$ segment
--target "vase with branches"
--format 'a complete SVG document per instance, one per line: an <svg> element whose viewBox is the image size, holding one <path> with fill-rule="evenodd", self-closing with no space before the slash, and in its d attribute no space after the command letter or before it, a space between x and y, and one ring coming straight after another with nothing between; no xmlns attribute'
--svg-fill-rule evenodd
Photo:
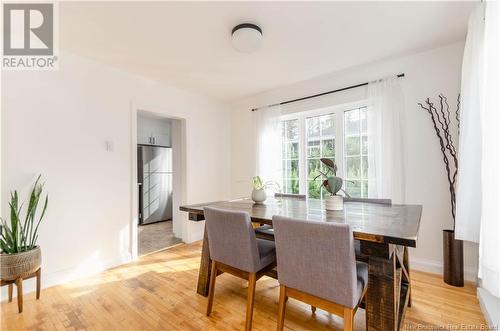
<svg viewBox="0 0 500 331"><path fill-rule="evenodd" d="M452 112L447 98L442 93L437 96L439 100L436 104L427 98L424 103L418 103L421 109L426 111L429 115L433 126L434 131L438 139L441 153L445 167L450 197L450 203L453 226L451 230L443 229L443 247L444 269L444 279L447 284L458 286L463 286L463 241L454 239L455 229L456 205L456 187L458 168L458 156L453 137L453 127L455 124L458 136L460 132L460 93L456 101L456 107Z"/></svg>

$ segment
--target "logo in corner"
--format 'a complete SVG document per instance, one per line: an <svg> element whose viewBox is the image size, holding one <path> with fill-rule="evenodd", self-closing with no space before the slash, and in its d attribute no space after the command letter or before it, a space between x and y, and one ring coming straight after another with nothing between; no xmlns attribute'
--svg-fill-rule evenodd
<svg viewBox="0 0 500 331"><path fill-rule="evenodd" d="M55 7L54 3L3 3L3 49L2 68L9 70L46 70L57 69L56 39L55 36L56 29L55 18Z"/></svg>

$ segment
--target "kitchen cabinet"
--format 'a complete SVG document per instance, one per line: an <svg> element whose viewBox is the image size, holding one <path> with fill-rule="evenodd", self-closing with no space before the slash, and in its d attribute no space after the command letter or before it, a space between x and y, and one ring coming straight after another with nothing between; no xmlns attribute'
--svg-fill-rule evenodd
<svg viewBox="0 0 500 331"><path fill-rule="evenodd" d="M138 140L138 144L144 145L171 146L171 121L167 119L155 118L139 115L137 125Z"/></svg>

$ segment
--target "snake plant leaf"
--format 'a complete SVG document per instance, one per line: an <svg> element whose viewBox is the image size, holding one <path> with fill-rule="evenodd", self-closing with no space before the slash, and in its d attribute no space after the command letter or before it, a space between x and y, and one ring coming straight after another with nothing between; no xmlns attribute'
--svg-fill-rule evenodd
<svg viewBox="0 0 500 331"><path fill-rule="evenodd" d="M23 204L19 205L19 197L17 191L11 192L11 200L9 204L10 210L10 222L8 223L4 220L0 218L1 227L0 230L0 249L4 252L8 254L16 253L29 250L35 247L37 242L39 225L44 217L48 206L48 196L45 197L42 210L37 220L37 212L42 196L44 184L40 183L41 176L38 176L28 198L27 207L23 218L24 222L21 219L21 213L23 209Z"/></svg>
<svg viewBox="0 0 500 331"><path fill-rule="evenodd" d="M38 237L38 236L37 232L40 224L44 216L47 209L48 203L48 194L45 199L44 206L41 214L37 224L34 231L33 235L32 240L30 243L30 247L33 248L35 244Z"/></svg>
<svg viewBox="0 0 500 331"><path fill-rule="evenodd" d="M14 241L12 237L12 234L10 229L6 228L5 231L5 241L8 247L12 248L13 250L14 245Z"/></svg>
<svg viewBox="0 0 500 331"><path fill-rule="evenodd" d="M0 239L0 247L2 251L2 252L6 253L10 253L9 247L3 239Z"/></svg>
<svg viewBox="0 0 500 331"><path fill-rule="evenodd" d="M42 186L43 185L39 184L40 176L38 176L37 180L36 180L30 195L30 199L26 215L26 219L25 223L27 226L23 233L29 238L33 238L33 228L35 216L39 200L42 190Z"/></svg>
<svg viewBox="0 0 500 331"><path fill-rule="evenodd" d="M7 229L8 237L9 241L9 245L15 247L15 252L17 252L19 233L19 210L16 209L18 203L17 200L17 192L15 192L13 202L9 203L11 216L11 225L10 229Z"/></svg>

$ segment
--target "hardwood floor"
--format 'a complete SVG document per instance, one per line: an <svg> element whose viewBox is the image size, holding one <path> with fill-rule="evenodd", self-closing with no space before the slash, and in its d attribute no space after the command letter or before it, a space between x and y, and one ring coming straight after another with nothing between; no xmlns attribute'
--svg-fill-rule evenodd
<svg viewBox="0 0 500 331"><path fill-rule="evenodd" d="M1 330L234 330L243 330L245 323L246 295L246 281L224 274L218 277L212 315L206 318L207 299L196 294L196 288L201 246L199 242L191 245L184 244L142 257L139 261L112 269L92 277L42 290L41 297L37 302L34 292L26 295L23 314L18 314L16 302L1 304ZM478 304L475 287L469 283L463 288L456 288L445 285L439 276L413 271L413 306L407 310L405 324L406 330L419 325L448 327L463 324L478 326L485 323ZM287 306L285 325L286 330L342 330L342 319L318 309L313 315L310 306L290 299ZM279 295L279 286L276 280L265 277L257 282L253 323L253 330L275 330L277 321L277 306ZM364 330L364 310L360 309L356 314L354 330Z"/></svg>

